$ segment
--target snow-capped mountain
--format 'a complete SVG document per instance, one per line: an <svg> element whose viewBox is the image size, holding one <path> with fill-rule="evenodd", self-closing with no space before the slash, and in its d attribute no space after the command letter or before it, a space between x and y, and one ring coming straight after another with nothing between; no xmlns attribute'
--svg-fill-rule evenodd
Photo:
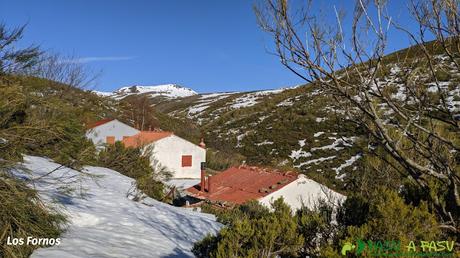
<svg viewBox="0 0 460 258"><path fill-rule="evenodd" d="M191 89L175 84L166 84L162 85L154 85L150 86L136 85L123 87L118 89L113 92L109 92L93 91L96 95L107 97L113 97L119 99L123 98L130 95L139 95L144 94L150 97L162 97L170 99L175 99L188 97L198 95L198 93Z"/></svg>
<svg viewBox="0 0 460 258"><path fill-rule="evenodd" d="M138 85L123 87L113 92L117 95L145 94L149 94L152 97L161 96L169 98L180 98L192 96L199 94L191 89L180 86L176 84L164 84L166 85L144 86Z"/></svg>

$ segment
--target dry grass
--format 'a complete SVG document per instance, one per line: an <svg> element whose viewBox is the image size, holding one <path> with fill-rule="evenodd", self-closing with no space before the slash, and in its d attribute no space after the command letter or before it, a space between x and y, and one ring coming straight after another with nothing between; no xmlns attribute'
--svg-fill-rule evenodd
<svg viewBox="0 0 460 258"><path fill-rule="evenodd" d="M7 245L7 238L22 238L26 239L29 236L39 238L57 238L63 230L63 226L66 220L64 216L52 211L41 202L36 191L30 188L22 182L11 177L6 172L0 172L0 257L29 257L33 250L41 246L25 245Z"/></svg>

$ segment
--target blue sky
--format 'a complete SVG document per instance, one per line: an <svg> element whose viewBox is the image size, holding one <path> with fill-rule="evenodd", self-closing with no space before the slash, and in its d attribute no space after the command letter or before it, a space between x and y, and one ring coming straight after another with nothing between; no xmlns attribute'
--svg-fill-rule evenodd
<svg viewBox="0 0 460 258"><path fill-rule="evenodd" d="M97 87L98 90L110 91L126 85L150 85L168 83L177 83L200 92L237 91L277 88L299 84L301 80L283 67L276 56L268 54L266 49L271 47L271 38L258 28L252 9L253 1L247 0L211 1L185 1L99 0L82 0L68 1L46 0L0 0L0 20L10 26L16 26L27 23L27 29L22 44L36 43L46 50L78 57L95 71L102 71ZM319 6L333 12L333 5L348 8L352 6L352 0L346 1L320 1ZM408 38L395 35L388 50L396 50L407 46ZM391 7L395 16L404 16L402 1L397 1Z"/></svg>

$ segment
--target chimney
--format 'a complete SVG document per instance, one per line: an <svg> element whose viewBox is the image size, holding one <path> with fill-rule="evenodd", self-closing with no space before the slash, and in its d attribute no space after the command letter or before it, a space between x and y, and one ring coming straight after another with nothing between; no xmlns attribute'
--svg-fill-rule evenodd
<svg viewBox="0 0 460 258"><path fill-rule="evenodd" d="M208 184L207 190L210 194L211 193L213 185L212 187L212 176L208 176L207 178Z"/></svg>
<svg viewBox="0 0 460 258"><path fill-rule="evenodd" d="M199 144L200 147L204 149L206 148L206 144L204 142L204 138L201 138L201 140Z"/></svg>
<svg viewBox="0 0 460 258"><path fill-rule="evenodd" d="M205 162L201 162L201 178L200 187L200 191L204 192L205 191L206 175L205 170L206 164Z"/></svg>
<svg viewBox="0 0 460 258"><path fill-rule="evenodd" d="M200 190L204 192L205 188L205 184L206 178L205 171L203 170L201 170L201 179L200 186Z"/></svg>

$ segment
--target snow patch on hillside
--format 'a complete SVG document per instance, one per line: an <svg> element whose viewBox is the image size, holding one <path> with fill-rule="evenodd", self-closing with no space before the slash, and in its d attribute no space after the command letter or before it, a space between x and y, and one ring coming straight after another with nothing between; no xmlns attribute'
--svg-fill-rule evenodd
<svg viewBox="0 0 460 258"><path fill-rule="evenodd" d="M352 144L356 139L356 137L344 137L340 138L332 137L327 137L330 139L335 141L331 144L320 147L317 147L311 148L311 151L322 150L329 150L334 149L332 150L338 151L344 149L344 147L348 147L352 146Z"/></svg>
<svg viewBox="0 0 460 258"><path fill-rule="evenodd" d="M93 91L90 91L93 93L99 96L104 97L110 97L112 96L116 94L112 92Z"/></svg>
<svg viewBox="0 0 460 258"><path fill-rule="evenodd" d="M134 180L107 168L95 167L86 167L82 173L59 165L45 158L26 156L23 165L16 170L16 175L25 179L38 178L34 184L41 198L45 203L55 206L69 216L70 222L68 229L61 237L61 245L38 249L32 254L32 258L89 257L109 258L113 257L193 257L191 250L193 243L201 239L208 233L215 233L221 226L212 215L198 213L191 210L175 207L159 202L150 198L144 198L143 203L132 201L128 194L134 190ZM74 189L69 194L68 189ZM43 176L54 170L51 174Z"/></svg>
<svg viewBox="0 0 460 258"><path fill-rule="evenodd" d="M293 161L297 161L296 160L301 158L304 157L309 157L313 155L309 152L307 152L301 149L298 150L292 150L290 155L289 156Z"/></svg>
<svg viewBox="0 0 460 258"><path fill-rule="evenodd" d="M318 164L324 161L330 160L335 158L336 156L334 155L332 156L327 157L323 157L316 159L311 160L304 162L303 162L293 167L301 168L303 166L311 164Z"/></svg>
<svg viewBox="0 0 460 258"><path fill-rule="evenodd" d="M352 165L353 165L353 163L362 157L362 154L360 153L356 155L351 157L338 167L336 168L334 168L334 170L336 173L338 175L341 170ZM336 177L336 179L340 179L337 177ZM342 179L343 179L343 177L339 178Z"/></svg>
<svg viewBox="0 0 460 258"><path fill-rule="evenodd" d="M264 141L259 143L255 143L256 146L269 145L271 145L275 143L272 141L264 140Z"/></svg>
<svg viewBox="0 0 460 258"><path fill-rule="evenodd" d="M204 94L200 96L200 99L204 100L205 99L209 99L218 100L226 98L234 94L240 93L238 92L224 92L222 93L212 93Z"/></svg>
<svg viewBox="0 0 460 258"><path fill-rule="evenodd" d="M201 95L196 103L196 104L191 106L186 109L187 114L187 118L192 119L198 117L202 115L204 111L211 107L211 105L218 101L229 97L238 92L231 92L229 93L214 93ZM196 120L200 123L201 121L200 119Z"/></svg>
<svg viewBox="0 0 460 258"><path fill-rule="evenodd" d="M309 152L304 151L303 148L306 144L306 139L302 139L304 140L299 140L298 143L300 147L298 150L292 150L290 155L289 156L294 162L299 159L302 158L309 157L313 155Z"/></svg>
<svg viewBox="0 0 460 258"><path fill-rule="evenodd" d="M234 100L233 104L230 105L230 108L236 109L253 106L256 105L261 98L268 95L280 93L287 89L283 88L284 89L271 90L259 91L246 94Z"/></svg>
<svg viewBox="0 0 460 258"><path fill-rule="evenodd" d="M313 135L315 138L320 136L325 133L323 132L318 132Z"/></svg>

